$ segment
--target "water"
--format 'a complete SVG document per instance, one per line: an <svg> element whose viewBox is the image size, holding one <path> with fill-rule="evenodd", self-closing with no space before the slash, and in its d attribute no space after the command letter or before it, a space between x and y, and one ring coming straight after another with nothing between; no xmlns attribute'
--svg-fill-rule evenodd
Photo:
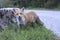
<svg viewBox="0 0 60 40"><path fill-rule="evenodd" d="M44 24L46 28L51 30L52 31L58 36L60 36L60 11L56 11L46 10L25 10L26 13L30 11L32 11L36 12L36 13Z"/></svg>

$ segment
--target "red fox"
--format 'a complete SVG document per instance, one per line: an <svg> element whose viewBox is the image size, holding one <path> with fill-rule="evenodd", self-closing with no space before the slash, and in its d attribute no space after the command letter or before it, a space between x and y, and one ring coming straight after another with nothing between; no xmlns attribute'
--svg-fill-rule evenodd
<svg viewBox="0 0 60 40"><path fill-rule="evenodd" d="M16 18L17 24L19 29L21 25L24 24L25 19L24 18L23 14L24 8L22 8L17 10L13 9L14 11L14 15Z"/></svg>
<svg viewBox="0 0 60 40"><path fill-rule="evenodd" d="M29 12L25 14L23 14L23 15L25 19L25 23L24 21L26 27L27 23L32 23L33 27L36 23L37 24L43 25L44 24L39 18L36 14L36 13L32 11L30 12Z"/></svg>
<svg viewBox="0 0 60 40"><path fill-rule="evenodd" d="M32 23L33 25L37 24L35 23L43 25L43 23L36 14L36 13L32 11L27 13L24 13L23 10L19 10L21 11L17 11L16 14L18 22L19 27L22 23L22 27L23 25L25 28L28 23Z"/></svg>

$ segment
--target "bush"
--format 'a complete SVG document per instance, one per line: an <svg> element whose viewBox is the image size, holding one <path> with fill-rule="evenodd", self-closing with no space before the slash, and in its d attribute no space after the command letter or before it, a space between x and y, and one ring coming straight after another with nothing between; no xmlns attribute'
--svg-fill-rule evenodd
<svg viewBox="0 0 60 40"><path fill-rule="evenodd" d="M4 4L6 8L7 7L25 7L28 8L26 7L38 8L49 8L50 9L58 7L60 4L60 0L5 0Z"/></svg>

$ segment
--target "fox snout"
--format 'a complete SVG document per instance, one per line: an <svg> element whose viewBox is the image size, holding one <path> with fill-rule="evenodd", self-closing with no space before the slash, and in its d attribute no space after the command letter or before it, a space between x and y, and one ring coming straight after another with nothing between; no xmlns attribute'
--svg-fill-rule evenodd
<svg viewBox="0 0 60 40"><path fill-rule="evenodd" d="M20 15L18 18L20 24L23 24L22 17Z"/></svg>
<svg viewBox="0 0 60 40"><path fill-rule="evenodd" d="M22 20L20 16L18 18L20 22Z"/></svg>

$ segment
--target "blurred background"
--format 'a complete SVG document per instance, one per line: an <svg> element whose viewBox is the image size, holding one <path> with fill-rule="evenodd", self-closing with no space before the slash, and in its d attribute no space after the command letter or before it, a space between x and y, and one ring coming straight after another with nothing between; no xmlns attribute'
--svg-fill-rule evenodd
<svg viewBox="0 0 60 40"><path fill-rule="evenodd" d="M43 8L50 9L54 9L55 8L60 9L60 0L0 0L0 7L19 7L32 8Z"/></svg>

